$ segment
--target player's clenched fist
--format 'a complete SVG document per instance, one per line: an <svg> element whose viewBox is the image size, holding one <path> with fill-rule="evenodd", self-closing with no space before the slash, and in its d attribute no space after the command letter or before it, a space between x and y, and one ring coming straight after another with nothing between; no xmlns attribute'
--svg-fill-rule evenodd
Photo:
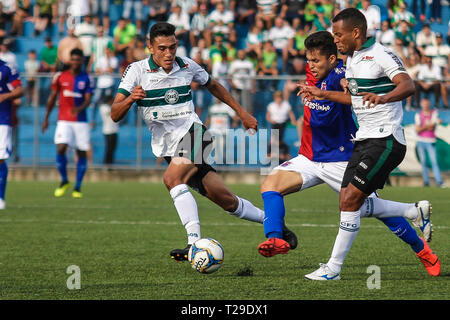
<svg viewBox="0 0 450 320"><path fill-rule="evenodd" d="M138 86L133 89L131 94L130 97L135 101L144 99L146 97L146 93L142 86Z"/></svg>
<svg viewBox="0 0 450 320"><path fill-rule="evenodd" d="M257 122L256 118L255 118L247 112L244 112L244 113L240 115L240 117L245 128L246 129L252 129L255 131L257 131Z"/></svg>

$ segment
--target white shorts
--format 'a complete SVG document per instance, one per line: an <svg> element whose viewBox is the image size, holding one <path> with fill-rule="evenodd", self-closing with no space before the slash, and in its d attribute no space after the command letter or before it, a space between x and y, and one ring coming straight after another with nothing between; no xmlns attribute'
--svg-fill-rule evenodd
<svg viewBox="0 0 450 320"><path fill-rule="evenodd" d="M88 151L90 148L90 132L89 123L85 122L81 122L67 121L59 120L56 127L54 139L54 144L66 144L73 148L77 149L81 151Z"/></svg>
<svg viewBox="0 0 450 320"><path fill-rule="evenodd" d="M11 153L12 149L12 133L11 135L12 130L11 126L7 125L0 125L0 160L4 160L8 159Z"/></svg>
<svg viewBox="0 0 450 320"><path fill-rule="evenodd" d="M323 183L325 183L338 194L340 192L342 180L347 166L348 161L334 162L314 162L302 155L298 155L298 156L283 163L272 170L292 171L301 174L303 182L301 190L307 189Z"/></svg>

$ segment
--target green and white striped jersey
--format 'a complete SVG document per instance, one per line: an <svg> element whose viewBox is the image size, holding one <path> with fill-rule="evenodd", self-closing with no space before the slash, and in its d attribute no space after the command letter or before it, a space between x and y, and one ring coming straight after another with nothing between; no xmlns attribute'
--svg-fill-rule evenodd
<svg viewBox="0 0 450 320"><path fill-rule="evenodd" d="M173 156L178 143L194 123L202 123L196 113L192 99L191 82L194 81L206 86L210 80L209 74L194 61L186 57L177 57L171 71L167 73L153 61L151 55L149 58L130 64L124 72L117 92L128 96L136 86L141 86L146 92L146 98L136 102L142 117L152 133L152 151L157 156Z"/></svg>
<svg viewBox="0 0 450 320"><path fill-rule="evenodd" d="M360 49L347 58L346 67L346 78L349 82L349 90L351 94L352 106L357 118L359 128L356 134L356 140L363 140L369 138L381 138L393 134L397 141L406 145L402 126L403 112L401 101L377 105L376 107L369 107L367 104L363 105L363 97L356 94L363 92L370 92L380 95L384 95L395 89L395 85L391 80L397 75L401 73L406 73L403 63L399 57L389 49L378 43L376 43L374 38L370 38Z"/></svg>

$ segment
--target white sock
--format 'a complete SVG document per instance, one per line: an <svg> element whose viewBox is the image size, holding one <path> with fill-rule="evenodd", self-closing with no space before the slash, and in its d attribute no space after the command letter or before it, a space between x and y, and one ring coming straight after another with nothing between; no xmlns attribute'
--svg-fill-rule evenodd
<svg viewBox="0 0 450 320"><path fill-rule="evenodd" d="M187 232L188 240L188 244L192 244L197 240L201 238L200 225L198 213L198 208L195 200L193 196L190 192L186 184L181 184L176 186L170 190L170 194L174 202L177 211L181 221Z"/></svg>
<svg viewBox="0 0 450 320"><path fill-rule="evenodd" d="M341 211L340 226L338 234L336 238L331 256L327 264L331 271L336 273L340 273L342 266L346 256L350 249L353 242L357 235L360 225L360 210L353 212Z"/></svg>
<svg viewBox="0 0 450 320"><path fill-rule="evenodd" d="M238 217L238 218L247 220L260 223L263 223L264 217L264 211L258 208L252 204L252 203L245 199L236 196L239 202L239 203L238 207L235 212L229 212L233 215Z"/></svg>
<svg viewBox="0 0 450 320"><path fill-rule="evenodd" d="M408 219L412 220L417 218L418 212L415 203L405 203L392 201L379 198L375 197L368 197L363 204L360 209L361 213L361 217L375 217L379 218L396 217L404 217Z"/></svg>

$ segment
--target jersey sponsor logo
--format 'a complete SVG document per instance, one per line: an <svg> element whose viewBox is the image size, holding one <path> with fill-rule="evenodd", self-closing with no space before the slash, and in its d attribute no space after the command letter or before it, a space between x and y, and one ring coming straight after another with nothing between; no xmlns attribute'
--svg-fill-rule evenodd
<svg viewBox="0 0 450 320"><path fill-rule="evenodd" d="M82 97L84 96L80 93L74 92L70 90L63 90L63 92L62 93L64 97L83 98Z"/></svg>
<svg viewBox="0 0 450 320"><path fill-rule="evenodd" d="M179 94L176 90L172 89L171 89L167 91L166 92L164 96L165 101L169 104L175 104L178 102L179 98Z"/></svg>
<svg viewBox="0 0 450 320"><path fill-rule="evenodd" d="M361 167L367 170L368 168L368 167L365 163L361 161L359 164Z"/></svg>
<svg viewBox="0 0 450 320"><path fill-rule="evenodd" d="M313 110L324 111L328 111L332 108L328 105L323 105L317 102L312 102L312 101L308 99L304 99L304 105Z"/></svg>
<svg viewBox="0 0 450 320"><path fill-rule="evenodd" d="M362 57L361 61L372 61L374 58L374 56L366 56Z"/></svg>

